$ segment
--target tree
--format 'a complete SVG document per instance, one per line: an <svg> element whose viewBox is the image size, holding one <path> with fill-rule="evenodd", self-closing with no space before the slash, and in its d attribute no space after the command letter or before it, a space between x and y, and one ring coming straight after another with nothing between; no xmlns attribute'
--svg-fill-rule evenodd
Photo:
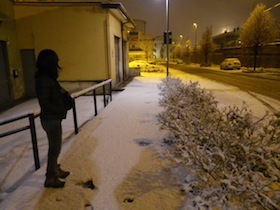
<svg viewBox="0 0 280 210"><path fill-rule="evenodd" d="M275 31L275 20L272 16L268 10L266 10L266 6L263 4L258 4L250 15L250 16L244 24L241 31L240 38L243 46L247 46L252 48L254 55L254 70L256 69L258 53L261 46L273 41L276 35Z"/></svg>
<svg viewBox="0 0 280 210"><path fill-rule="evenodd" d="M173 50L173 53L174 57L178 58L182 58L183 57L185 53L185 48L184 50L183 44L182 46L179 42L178 44L176 44Z"/></svg>
<svg viewBox="0 0 280 210"><path fill-rule="evenodd" d="M202 64L207 66L210 65L209 59L210 55L212 52L214 48L214 46L212 38L212 27L207 27L205 32L203 33L200 45L202 45L201 46L200 50L203 58L204 59Z"/></svg>
<svg viewBox="0 0 280 210"><path fill-rule="evenodd" d="M145 56L147 61L148 61L150 57L151 58L153 57L154 47L154 40L151 38L147 36L144 36L139 39L139 47L145 52Z"/></svg>
<svg viewBox="0 0 280 210"><path fill-rule="evenodd" d="M192 48L192 44L189 38L185 43L186 51L185 55L186 53L186 62L189 63L190 61L190 53L191 55L190 49Z"/></svg>

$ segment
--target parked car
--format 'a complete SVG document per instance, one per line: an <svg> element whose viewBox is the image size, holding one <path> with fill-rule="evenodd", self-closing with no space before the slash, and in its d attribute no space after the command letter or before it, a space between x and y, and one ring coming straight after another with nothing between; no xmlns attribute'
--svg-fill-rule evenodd
<svg viewBox="0 0 280 210"><path fill-rule="evenodd" d="M152 65L147 62L143 60L135 60L130 62L129 63L129 68L145 67L150 65Z"/></svg>
<svg viewBox="0 0 280 210"><path fill-rule="evenodd" d="M143 60L137 60L129 62L129 68L140 68L141 71L146 72L156 72L161 71L160 67L157 66L153 64L151 64Z"/></svg>
<svg viewBox="0 0 280 210"><path fill-rule="evenodd" d="M174 59L170 59L170 61L169 59L170 63L179 64L183 64L184 63L182 59L176 58Z"/></svg>
<svg viewBox="0 0 280 210"><path fill-rule="evenodd" d="M241 63L239 59L237 58L228 58L224 60L220 65L220 69L227 70L239 69L238 70L241 68Z"/></svg>

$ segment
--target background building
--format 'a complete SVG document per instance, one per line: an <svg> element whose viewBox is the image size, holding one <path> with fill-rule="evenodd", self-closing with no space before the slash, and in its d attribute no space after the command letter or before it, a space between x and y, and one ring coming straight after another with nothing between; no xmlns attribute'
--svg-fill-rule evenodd
<svg viewBox="0 0 280 210"><path fill-rule="evenodd" d="M234 47L240 46L241 44L239 37L240 36L240 32L239 28L237 28L230 32L225 31L224 33L217 35L213 37L213 41L217 49L221 49L225 48Z"/></svg>
<svg viewBox="0 0 280 210"><path fill-rule="evenodd" d="M155 56L154 53L155 46L154 45L154 37L151 35L147 35L146 32L146 23L144 20L140 20L134 19L135 24L136 24L135 28L134 28L128 32L129 46L129 61L138 60L143 60L150 61L154 60Z"/></svg>
<svg viewBox="0 0 280 210"><path fill-rule="evenodd" d="M242 62L242 66L251 67L253 66L253 53L252 48L248 47L241 46L240 36L240 30L237 28L230 32L226 32L213 37L213 41L215 45L215 49L212 56L212 62L215 64L220 64L225 58L234 57L238 58ZM258 60L257 67L274 68L280 68L280 47L279 36L275 41L269 44L260 47L260 52L258 56Z"/></svg>

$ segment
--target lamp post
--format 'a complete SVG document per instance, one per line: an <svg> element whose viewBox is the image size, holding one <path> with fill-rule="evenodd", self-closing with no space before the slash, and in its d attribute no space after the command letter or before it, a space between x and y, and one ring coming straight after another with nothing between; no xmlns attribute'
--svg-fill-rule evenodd
<svg viewBox="0 0 280 210"><path fill-rule="evenodd" d="M193 23L193 25L195 32L195 40L194 53L195 63L196 61L196 57L197 43L197 27L198 27L197 23Z"/></svg>
<svg viewBox="0 0 280 210"><path fill-rule="evenodd" d="M166 40L166 76L168 79L169 73L169 0L166 0L166 31L167 35Z"/></svg>
<svg viewBox="0 0 280 210"><path fill-rule="evenodd" d="M280 2L271 7L265 10L265 12L269 12L268 11L272 10L272 9L277 7L280 6Z"/></svg>

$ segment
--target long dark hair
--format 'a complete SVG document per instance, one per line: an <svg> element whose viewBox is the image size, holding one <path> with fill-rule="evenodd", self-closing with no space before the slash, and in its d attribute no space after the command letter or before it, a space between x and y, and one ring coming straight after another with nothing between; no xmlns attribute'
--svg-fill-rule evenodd
<svg viewBox="0 0 280 210"><path fill-rule="evenodd" d="M50 49L44 49L39 53L36 64L37 66L37 71L35 77L37 77L40 75L45 74L50 76L55 79L57 79L58 75L58 70L62 68L58 65L58 63L59 59L55 51L54 51Z"/></svg>

